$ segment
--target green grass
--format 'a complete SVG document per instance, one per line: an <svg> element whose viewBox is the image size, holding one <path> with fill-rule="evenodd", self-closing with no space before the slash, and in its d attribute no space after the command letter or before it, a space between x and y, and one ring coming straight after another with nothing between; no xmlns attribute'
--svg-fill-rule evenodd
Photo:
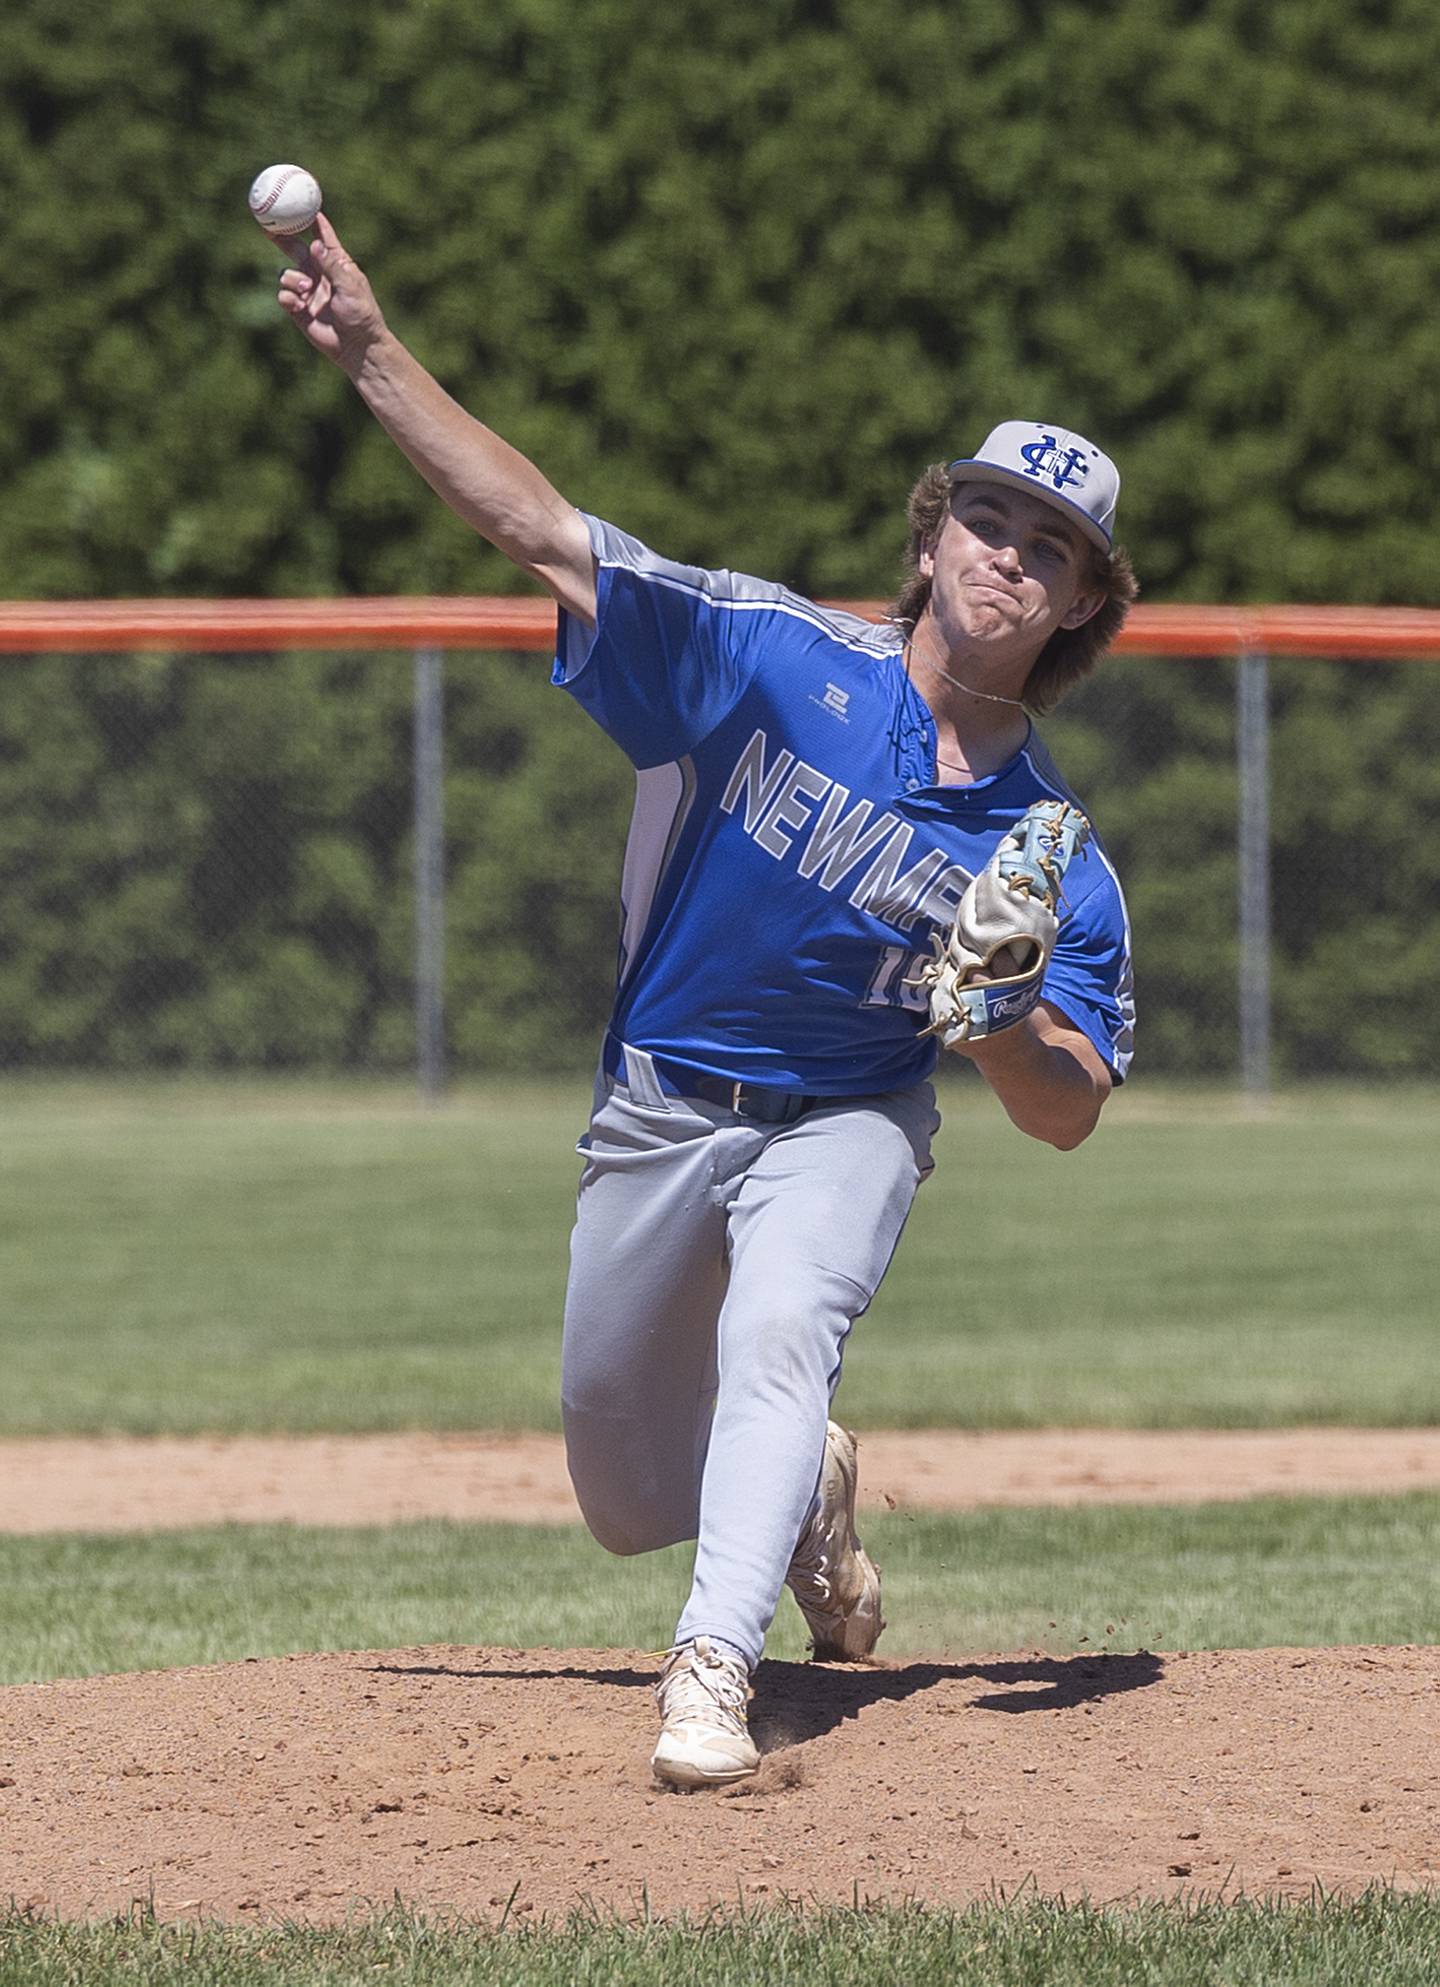
<svg viewBox="0 0 1440 1987"><path fill-rule="evenodd" d="M424 1110L400 1087L22 1082L8 1086L0 1154L0 1432L546 1427L555 1426L560 1313L586 1083L464 1090L440 1110ZM1255 1114L1224 1092L1123 1091L1086 1147L1062 1156L1015 1133L977 1081L949 1083L936 1177L923 1188L888 1282L851 1341L842 1411L864 1425L1274 1425L1311 1420L1398 1424L1440 1421L1440 1362L1433 1357L1436 1268L1432 1157L1440 1140L1440 1092L1298 1091Z"/></svg>
<svg viewBox="0 0 1440 1987"><path fill-rule="evenodd" d="M668 1641L689 1581L689 1548L614 1561L576 1527L475 1526L432 1522L368 1530L231 1526L178 1533L0 1538L0 1682L20 1682L314 1650L428 1645L660 1648ZM1440 1643L1440 1494L1416 1493L1394 1498L1282 1499L1205 1506L986 1511L959 1515L876 1519L865 1534L886 1575L887 1654L967 1655L987 1651ZM770 1657L796 1660L805 1652L801 1621L787 1595L767 1647Z"/></svg>
<svg viewBox="0 0 1440 1987"><path fill-rule="evenodd" d="M83 1926L0 1918L0 1987L128 1987L135 1981L221 1987L350 1987L361 1982L402 1982L408 1987L744 1987L783 1980L787 1987L835 1987L842 1982L911 1987L1319 1987L1426 1987L1440 1979L1440 1901L1376 1890L1352 1901L1318 1897L1298 1904L1194 1901L1113 1909L1035 1900L1009 1905L986 1902L958 1912L903 1908L772 1912L747 1918L741 1910L695 1923L615 1923L583 1917L523 1931L431 1921L396 1910L342 1929L167 1927L141 1916L117 1925Z"/></svg>

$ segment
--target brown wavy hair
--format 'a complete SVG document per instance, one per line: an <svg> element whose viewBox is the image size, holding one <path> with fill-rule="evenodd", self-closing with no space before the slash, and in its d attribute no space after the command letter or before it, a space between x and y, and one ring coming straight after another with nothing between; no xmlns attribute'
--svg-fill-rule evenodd
<svg viewBox="0 0 1440 1987"><path fill-rule="evenodd" d="M1119 632L1140 589L1127 551L1118 545L1107 554L1085 541L1091 564L1085 585L1103 590L1105 598L1100 610L1080 627L1059 629L1050 637L1034 663L1023 690L1022 701L1031 714L1041 716L1052 710L1069 690L1093 672ZM938 462L927 468L910 492L906 511L909 536L906 558L907 575L889 610L889 617L911 634L931 596L931 581L917 570L920 553L937 535L950 504L952 484L948 466Z"/></svg>

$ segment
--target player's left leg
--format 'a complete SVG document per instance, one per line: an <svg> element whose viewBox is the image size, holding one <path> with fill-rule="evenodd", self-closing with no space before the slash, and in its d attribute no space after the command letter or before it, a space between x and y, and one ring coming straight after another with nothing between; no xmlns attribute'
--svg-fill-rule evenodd
<svg viewBox="0 0 1440 1987"><path fill-rule="evenodd" d="M757 1663L800 1535L814 1510L829 1412L845 1338L872 1298L893 1253L918 1185L930 1169L929 1143L938 1122L930 1086L820 1109L773 1135L736 1183L730 1207L731 1279L718 1324L719 1387L703 1478L694 1583L676 1634L677 1644L703 1638L738 1650L752 1668Z"/></svg>

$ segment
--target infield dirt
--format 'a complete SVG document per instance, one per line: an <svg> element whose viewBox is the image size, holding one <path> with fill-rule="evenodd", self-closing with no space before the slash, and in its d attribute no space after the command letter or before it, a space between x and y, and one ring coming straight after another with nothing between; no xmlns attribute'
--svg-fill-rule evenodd
<svg viewBox="0 0 1440 1987"><path fill-rule="evenodd" d="M231 1521L369 1525L429 1518L561 1522L579 1520L558 1436L406 1433L341 1436L150 1438L47 1438L0 1440L0 1533L161 1529ZM861 1507L952 1510L1001 1505L1204 1501L1270 1495L1383 1493L1440 1487L1440 1429L1301 1428L1282 1430L1129 1431L1125 1430L871 1431L862 1436Z"/></svg>
<svg viewBox="0 0 1440 1987"><path fill-rule="evenodd" d="M63 1916L106 1916L138 1900L166 1918L333 1921L397 1898L422 1909L529 1923L586 1905L627 1916L724 1906L917 1898L942 1904L1023 1890L1108 1901L1188 1893L1265 1895L1435 1885L1440 1864L1440 1649L1408 1648L999 1657L852 1667L764 1663L751 1715L765 1759L756 1781L720 1794L667 1795L649 1780L656 1659L622 1652L432 1648L277 1659L0 1689L0 1895ZM1267 1437L975 1436L921 1450L931 1437L870 1436L865 1450L873 1496L898 1504L1234 1495L1265 1489L1413 1488L1435 1479L1431 1434L1326 1431ZM160 1445L9 1444L0 1453L4 1530L95 1526L97 1505L131 1526L290 1515L326 1522L322 1485L382 1441L399 1461L407 1438L339 1444L301 1511L247 1504L257 1458L246 1442L185 1445L210 1502L188 1498L184 1470L157 1477ZM963 1496L954 1458L988 1446L984 1485ZM272 1444L273 1483L295 1487L300 1448ZM122 1450L150 1492L126 1503ZM62 1459L75 1497L67 1504L46 1469ZM518 1517L521 1509L473 1509L473 1500L445 1515ZM1004 1443L1023 1478L1002 1497ZM469 1438L444 1438L439 1448L476 1457ZM525 1451L543 1477L547 1446Z"/></svg>
<svg viewBox="0 0 1440 1987"><path fill-rule="evenodd" d="M721 1794L665 1795L649 1781L654 1661L624 1654L434 1648L324 1655L13 1688L0 1692L0 1889L48 1914L101 1916L139 1899L165 1918L332 1920L393 1901L485 1918L559 1916L584 1903L625 1916L722 1905L919 1898L939 1904L1022 1889L1104 1901L1187 1892L1270 1894L1434 1883L1440 1847L1440 1651L1360 1649L978 1660L857 1669L765 1663L758 1674L753 1723L765 1755L758 1780Z"/></svg>

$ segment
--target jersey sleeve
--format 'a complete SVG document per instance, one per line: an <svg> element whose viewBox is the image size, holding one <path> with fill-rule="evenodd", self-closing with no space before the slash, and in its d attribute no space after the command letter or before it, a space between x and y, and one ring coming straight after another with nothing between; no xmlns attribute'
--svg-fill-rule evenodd
<svg viewBox="0 0 1440 1987"><path fill-rule="evenodd" d="M754 669L754 644L747 641L743 604L768 586L724 571L709 571L663 559L630 535L596 518L586 517L597 568L597 618L594 628L561 609L552 681L570 693L640 769L679 759L722 721L741 696Z"/></svg>
<svg viewBox="0 0 1440 1987"><path fill-rule="evenodd" d="M1045 975L1041 997L1082 1030L1105 1061L1117 1083L1125 1081L1133 1055L1135 1009L1129 921L1121 889L1102 847L1092 842L1082 869L1092 871L1076 892L1076 868L1073 864L1066 880L1060 932Z"/></svg>

